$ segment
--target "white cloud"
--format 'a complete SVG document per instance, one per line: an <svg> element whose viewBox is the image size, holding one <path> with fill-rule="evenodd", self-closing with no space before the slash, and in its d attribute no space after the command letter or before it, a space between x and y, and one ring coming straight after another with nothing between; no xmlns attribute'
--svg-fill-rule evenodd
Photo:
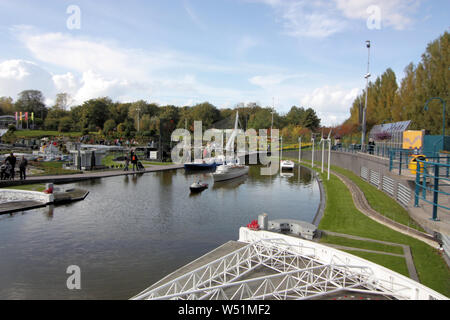
<svg viewBox="0 0 450 320"><path fill-rule="evenodd" d="M417 10L422 0L335 0L327 1L319 0L315 1L301 0L247 0L253 2L261 2L274 8L277 18L283 25L286 33L292 36L301 38L305 37L310 38L325 38L337 33L348 30L353 26L352 22L358 20L365 25L371 14L367 10L369 7L374 5L379 7L381 11L381 20L383 27L391 27L397 30L401 30L411 25L414 21L412 17Z"/></svg>
<svg viewBox="0 0 450 320"><path fill-rule="evenodd" d="M334 0L338 9L342 12L345 17L352 19L360 19L364 20L368 19L369 14L367 12L367 8L373 5L378 6L381 10L381 17L383 26L388 27L388 26L401 31L413 23L413 19L411 17L415 12L420 4L421 0L376 0L378 1L370 0Z"/></svg>
<svg viewBox="0 0 450 320"><path fill-rule="evenodd" d="M348 118L350 114L350 108L354 100L357 96L360 90L359 88L345 89L338 87L325 86L323 87L317 88L310 93L302 96L300 100L302 105L314 108L322 120L322 124L327 126L339 124Z"/></svg>
<svg viewBox="0 0 450 320"><path fill-rule="evenodd" d="M275 86L279 85L288 80L292 80L292 79L304 77L303 75L299 74L271 74L269 75L259 76L255 76L249 79L250 83L261 87L266 89L270 89L274 87Z"/></svg>
<svg viewBox="0 0 450 320"><path fill-rule="evenodd" d="M24 90L31 89L39 90L47 94L47 98L50 98L56 94L55 86L51 74L33 62L22 60L7 60L0 63L0 96L10 96L15 99L20 92Z"/></svg>

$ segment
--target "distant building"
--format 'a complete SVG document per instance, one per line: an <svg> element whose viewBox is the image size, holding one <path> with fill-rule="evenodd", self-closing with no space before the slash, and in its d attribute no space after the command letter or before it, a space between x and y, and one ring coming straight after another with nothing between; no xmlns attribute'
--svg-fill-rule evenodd
<svg viewBox="0 0 450 320"><path fill-rule="evenodd" d="M0 116L0 129L8 129L9 125L13 124L16 125L16 123L15 116L11 116L5 115L7 116Z"/></svg>

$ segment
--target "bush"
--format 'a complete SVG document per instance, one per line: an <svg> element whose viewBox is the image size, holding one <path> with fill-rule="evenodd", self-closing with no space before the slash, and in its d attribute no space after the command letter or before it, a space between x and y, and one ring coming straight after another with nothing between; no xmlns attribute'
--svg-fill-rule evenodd
<svg viewBox="0 0 450 320"><path fill-rule="evenodd" d="M71 117L69 116L67 116L60 119L58 129L59 132L69 132L72 130L73 126L73 121Z"/></svg>

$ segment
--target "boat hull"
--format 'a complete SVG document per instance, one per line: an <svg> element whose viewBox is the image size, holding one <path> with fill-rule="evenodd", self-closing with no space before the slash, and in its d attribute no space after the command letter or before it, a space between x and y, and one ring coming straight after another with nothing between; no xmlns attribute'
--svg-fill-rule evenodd
<svg viewBox="0 0 450 320"><path fill-rule="evenodd" d="M288 162L284 161L280 164L282 171L283 169L288 170L293 170L295 166L296 165L292 162Z"/></svg>
<svg viewBox="0 0 450 320"><path fill-rule="evenodd" d="M206 163L185 163L184 166L185 170L193 171L208 170L215 169L218 165L219 164L213 163L210 164Z"/></svg>
<svg viewBox="0 0 450 320"><path fill-rule="evenodd" d="M249 173L249 169L247 166L243 166L245 167L242 167L230 169L225 172L219 172L213 173L213 177L215 182L217 182L229 180L237 178L245 175Z"/></svg>

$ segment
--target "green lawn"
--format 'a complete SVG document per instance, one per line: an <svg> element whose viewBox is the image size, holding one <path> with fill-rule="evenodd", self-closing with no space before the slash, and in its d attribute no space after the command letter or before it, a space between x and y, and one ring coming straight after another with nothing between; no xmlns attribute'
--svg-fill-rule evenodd
<svg viewBox="0 0 450 320"><path fill-rule="evenodd" d="M411 219L406 209L405 209L392 198L388 196L374 186L366 182L362 179L352 172L332 165L332 170L345 176L352 180L363 192L368 202L373 209L383 215L397 222L423 232L425 231Z"/></svg>
<svg viewBox="0 0 450 320"><path fill-rule="evenodd" d="M35 176L56 175L67 175L80 173L80 171L76 170L71 170L63 169L62 165L63 167L64 162L52 161L48 162L41 161L37 162L30 162L30 165L40 170L42 170L43 171L39 173L34 175Z"/></svg>
<svg viewBox="0 0 450 320"><path fill-rule="evenodd" d="M45 189L45 184L34 184L30 185L26 185L9 187L5 188L6 189L20 190L33 191L43 192Z"/></svg>
<svg viewBox="0 0 450 320"><path fill-rule="evenodd" d="M17 138L26 138L24 139L31 138L40 139L46 137L61 137L61 136L77 138L82 136L82 132L63 132L55 131L35 130L19 130L14 132Z"/></svg>
<svg viewBox="0 0 450 320"><path fill-rule="evenodd" d="M438 250L417 239L402 234L374 221L357 210L353 202L351 194L347 188L336 176L331 175L329 182L326 173L322 174L319 173L322 179L324 188L327 196L327 200L324 215L319 225L319 229L326 230L373 239L396 243L406 244L410 246L415 265L421 282L425 285L449 297L450 295L450 271ZM375 260L373 255L366 255L368 260L378 263L392 270L398 270L398 264L393 262L391 257L383 255L377 255ZM385 201L390 201L388 196L383 193L378 197ZM306 167L311 165L303 163ZM316 167L315 171L320 171Z"/></svg>
<svg viewBox="0 0 450 320"><path fill-rule="evenodd" d="M371 250L379 251L397 254L404 254L403 248L399 246L395 246L372 242L345 238L344 237L325 235L321 239L321 243L328 243L345 246L356 248Z"/></svg>
<svg viewBox="0 0 450 320"><path fill-rule="evenodd" d="M397 272L409 278L409 272L406 263L405 259L401 257L393 256L386 255L368 252L351 250L342 250L348 253L359 257L373 262Z"/></svg>

